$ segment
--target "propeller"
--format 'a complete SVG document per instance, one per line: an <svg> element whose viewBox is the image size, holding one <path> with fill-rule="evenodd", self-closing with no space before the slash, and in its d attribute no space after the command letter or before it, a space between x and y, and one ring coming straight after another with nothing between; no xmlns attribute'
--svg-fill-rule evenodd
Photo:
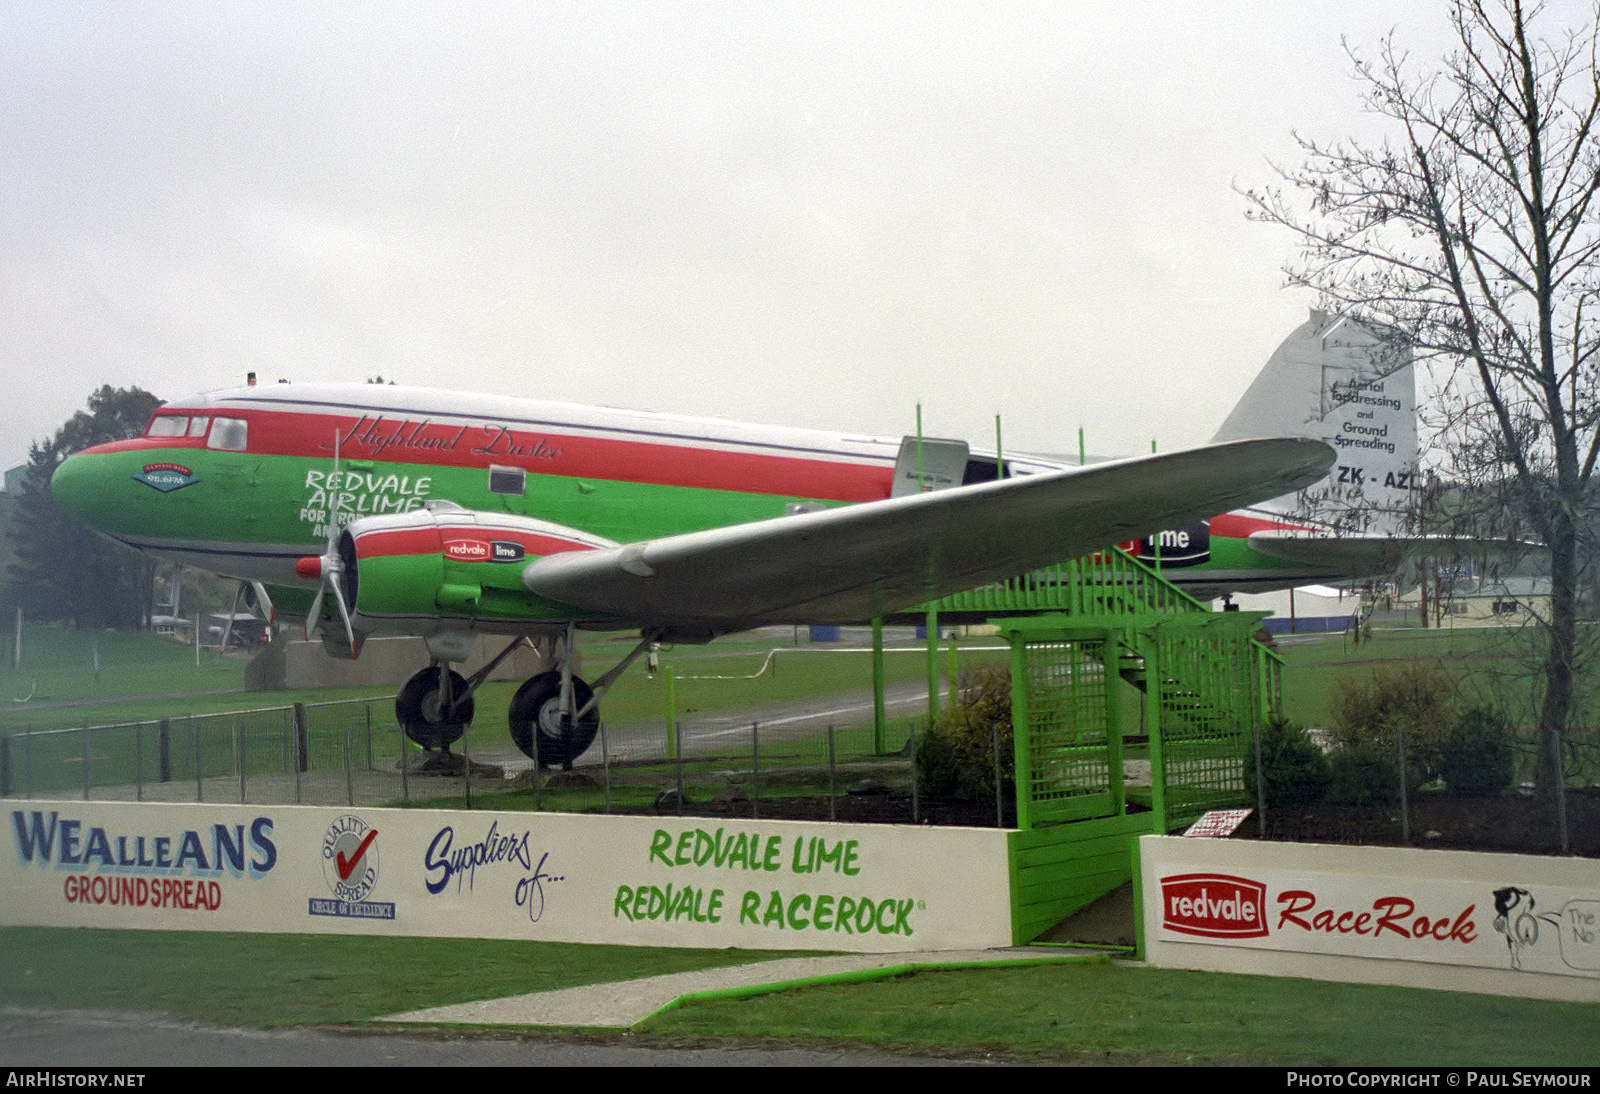
<svg viewBox="0 0 1600 1094"><path fill-rule="evenodd" d="M330 491L329 533L326 551L320 556L308 556L297 559L294 570L300 577L319 580L319 587L306 619L306 636L309 641L315 627L320 625L323 599L330 587L350 645L352 659L358 655L358 645L346 599L344 578L345 562L340 546L341 527L338 518L341 481L339 477L340 437L337 428L334 435L333 478L336 488Z"/></svg>
<svg viewBox="0 0 1600 1094"><path fill-rule="evenodd" d="M241 581L237 582L234 601L224 627L221 644L221 648L225 650L229 647L232 632L241 601L251 612L253 616L265 621L269 632L275 623L275 611L273 603L261 581Z"/></svg>

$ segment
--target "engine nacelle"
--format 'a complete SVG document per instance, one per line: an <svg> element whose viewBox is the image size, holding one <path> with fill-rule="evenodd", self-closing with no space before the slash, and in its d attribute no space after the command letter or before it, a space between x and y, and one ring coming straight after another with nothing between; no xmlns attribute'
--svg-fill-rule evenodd
<svg viewBox="0 0 1600 1094"><path fill-rule="evenodd" d="M522 627L574 618L574 610L529 593L520 580L525 567L539 558L557 553L617 546L613 542L562 525L509 514L489 513L436 503L413 512L362 518L352 522L342 535L339 548L346 562L346 578L353 625L361 634L418 633L431 620L465 623L481 629L515 631Z"/></svg>

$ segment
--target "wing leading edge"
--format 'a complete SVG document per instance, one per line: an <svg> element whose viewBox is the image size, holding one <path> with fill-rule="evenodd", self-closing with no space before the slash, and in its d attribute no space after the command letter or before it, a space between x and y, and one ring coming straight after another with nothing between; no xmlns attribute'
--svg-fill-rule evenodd
<svg viewBox="0 0 1600 1094"><path fill-rule="evenodd" d="M1332 449L1316 440L1284 439L1244 441L976 485L668 537L612 548L552 555L526 567L523 586L541 597L613 617L621 624L711 635L774 623L854 622L908 607L1300 488L1324 476L1336 458Z"/></svg>

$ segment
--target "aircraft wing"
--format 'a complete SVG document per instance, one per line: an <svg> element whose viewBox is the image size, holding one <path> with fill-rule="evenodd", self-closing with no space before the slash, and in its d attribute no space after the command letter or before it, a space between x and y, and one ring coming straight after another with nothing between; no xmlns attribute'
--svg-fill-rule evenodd
<svg viewBox="0 0 1600 1094"><path fill-rule="evenodd" d="M771 623L856 622L918 604L1300 488L1322 477L1334 461L1333 449L1315 440L1282 439L1244 441L986 483L650 540L618 547L555 554L528 565L522 576L524 587L537 595L634 625L707 636Z"/></svg>

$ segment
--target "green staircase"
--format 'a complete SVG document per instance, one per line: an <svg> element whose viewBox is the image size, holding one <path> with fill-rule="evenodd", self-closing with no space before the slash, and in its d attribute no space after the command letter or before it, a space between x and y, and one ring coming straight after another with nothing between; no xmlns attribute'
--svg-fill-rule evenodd
<svg viewBox="0 0 1600 1094"><path fill-rule="evenodd" d="M1282 661L1251 637L1264 613L1215 612L1122 551L1107 551L926 605L941 616L986 617L996 621L1011 647L1018 818L1011 840L1014 940L1027 941L1075 910L1126 882L1132 874L1132 842L1141 834L1169 832L1212 808L1246 804L1244 771L1256 727L1280 710ZM1124 777L1125 752L1142 744L1148 749L1150 788L1129 788ZM1119 680L1131 685L1141 706L1140 733L1125 735L1123 703L1129 699Z"/></svg>
<svg viewBox="0 0 1600 1094"><path fill-rule="evenodd" d="M1163 579L1158 571L1119 550L1110 550L942 599L925 606L943 617L983 615L996 621L1013 646L1014 709L1027 712L1027 732L1017 734L1019 767L1019 824L1025 827L1122 813L1127 806L1121 780L1120 690L1106 683L1119 677L1143 694L1143 726L1152 770L1149 803L1165 829L1244 798L1242 761L1255 728L1280 710L1282 660L1252 638L1263 613L1216 612ZM1021 784L1025 758L1032 788Z"/></svg>

